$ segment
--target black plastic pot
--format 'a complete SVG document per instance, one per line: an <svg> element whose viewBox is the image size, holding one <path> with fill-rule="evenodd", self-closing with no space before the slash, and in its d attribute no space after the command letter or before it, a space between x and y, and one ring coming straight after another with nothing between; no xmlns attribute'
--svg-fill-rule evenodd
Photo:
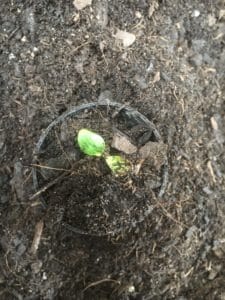
<svg viewBox="0 0 225 300"><path fill-rule="evenodd" d="M133 126L142 125L149 130L154 141L159 142L161 139L160 135L154 124L139 112L129 107L119 104L121 103L111 102L106 99L104 102L99 103L95 102L82 105L75 107L64 113L50 124L44 131L41 135L39 140L34 150L34 157L33 164L38 164L38 158L40 154L43 150L43 146L46 141L54 128L65 122L69 119L72 119L83 114L85 112L100 108L108 110L113 110L113 113L118 114L127 122ZM39 191L43 188L40 185L37 171L38 167L33 167L32 171L33 179L33 186L35 192ZM83 231L82 228L74 228L73 226L63 223L62 225L75 232L81 234L87 234L94 235L89 232ZM165 184L165 179L162 175L162 183L161 187L164 188ZM103 235L102 233L94 234L95 235ZM40 198L42 197L40 194Z"/></svg>

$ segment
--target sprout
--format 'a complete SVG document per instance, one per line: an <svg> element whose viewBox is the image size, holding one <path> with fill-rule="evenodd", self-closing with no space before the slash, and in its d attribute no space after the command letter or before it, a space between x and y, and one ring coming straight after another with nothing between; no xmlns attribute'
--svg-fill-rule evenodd
<svg viewBox="0 0 225 300"><path fill-rule="evenodd" d="M77 138L78 144L81 150L81 151L90 156L94 156L101 157L105 150L105 142L103 138L99 135L87 129L82 129L78 132L78 136Z"/></svg>
<svg viewBox="0 0 225 300"><path fill-rule="evenodd" d="M105 151L105 142L103 138L98 134L91 131L87 129L82 129L78 131L77 141L79 146L82 152L90 156L95 156L99 157L103 156L103 155ZM120 156L119 155L111 156L104 155L104 158L106 163L111 170L115 175L124 175L130 170L130 166L129 162Z"/></svg>
<svg viewBox="0 0 225 300"><path fill-rule="evenodd" d="M120 156L118 155L114 156L107 156L105 160L108 166L111 170L111 171L117 175L125 175L130 169L130 167L129 162Z"/></svg>

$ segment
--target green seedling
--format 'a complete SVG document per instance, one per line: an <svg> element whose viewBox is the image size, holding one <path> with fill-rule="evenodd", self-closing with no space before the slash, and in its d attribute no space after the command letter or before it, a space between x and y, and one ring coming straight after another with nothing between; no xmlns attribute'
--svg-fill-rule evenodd
<svg viewBox="0 0 225 300"><path fill-rule="evenodd" d="M78 144L82 152L90 156L94 156L101 157L103 154L105 150L105 142L103 138L99 135L87 129L82 129L78 132L78 136L77 138Z"/></svg>
<svg viewBox="0 0 225 300"><path fill-rule="evenodd" d="M118 155L114 155L116 156L107 156L105 160L108 166L114 174L119 175L126 175L130 168L129 162L120 156Z"/></svg>
<svg viewBox="0 0 225 300"><path fill-rule="evenodd" d="M115 175L124 175L130 170L130 166L128 161L118 155L113 156L109 156L105 154L105 149L106 147L104 139L98 134L91 131L87 129L82 129L78 132L77 141L81 151L87 155L89 156L104 157L106 163L111 170Z"/></svg>

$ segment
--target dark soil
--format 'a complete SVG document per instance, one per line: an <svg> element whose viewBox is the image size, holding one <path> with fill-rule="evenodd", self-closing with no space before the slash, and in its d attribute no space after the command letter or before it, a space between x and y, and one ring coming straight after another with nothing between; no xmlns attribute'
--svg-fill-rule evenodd
<svg viewBox="0 0 225 300"><path fill-rule="evenodd" d="M225 68L225 24L224 1L183 0L121 1L93 0L91 5L80 11L76 10L72 1L3 1L1 2L0 23L0 87L1 91L0 106L0 271L0 299L183 299L225 299L225 150ZM55 206L45 208L39 198L29 200L35 192L32 181L32 163L34 159L33 151L43 130L56 118L73 106L95 101L101 102L106 97L123 105L128 105L138 110L155 124L168 148L168 179L165 191L161 197L154 191L151 196L151 213L140 223L114 235L99 237L79 234L70 227L74 221L72 211L65 208L72 202L61 203L57 197L53 199ZM89 198L93 190L104 193L114 188L111 175L107 173L105 179L108 189L101 185L101 180L90 190L82 188L83 176L79 177L79 187ZM115 38L118 29L133 33L137 39L128 47L124 47ZM42 196L49 205L49 196L58 186L54 186ZM54 165L60 161L49 154L45 161ZM116 188L128 197L129 193L116 181ZM138 188L145 189L144 183Z"/></svg>

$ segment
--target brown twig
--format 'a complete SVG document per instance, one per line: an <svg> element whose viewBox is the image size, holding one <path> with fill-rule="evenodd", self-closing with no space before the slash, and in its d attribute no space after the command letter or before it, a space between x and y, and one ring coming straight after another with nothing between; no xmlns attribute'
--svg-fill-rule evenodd
<svg viewBox="0 0 225 300"><path fill-rule="evenodd" d="M49 189L51 187L63 179L70 171L67 171L63 173L52 181L43 187L38 191L36 193L29 197L29 200L33 200Z"/></svg>

